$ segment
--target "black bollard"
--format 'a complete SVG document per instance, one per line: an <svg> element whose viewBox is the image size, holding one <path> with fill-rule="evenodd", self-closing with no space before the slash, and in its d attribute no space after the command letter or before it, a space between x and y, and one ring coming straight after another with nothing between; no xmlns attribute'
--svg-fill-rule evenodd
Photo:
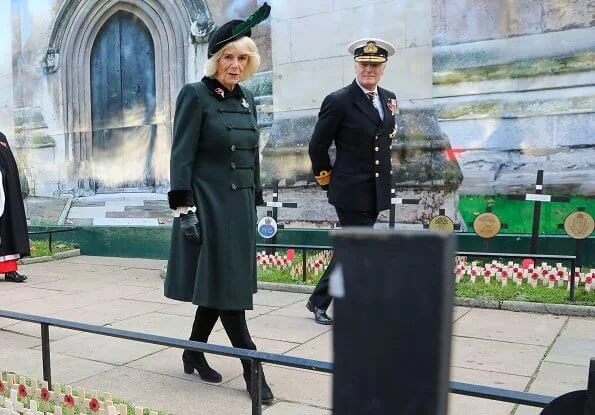
<svg viewBox="0 0 595 415"><path fill-rule="evenodd" d="M405 233L364 229L346 228L333 234L335 255L340 268L331 278L331 291L344 297L335 299L333 407L333 415L380 415L395 414L438 415L447 414L447 409L452 313L454 290L454 261L455 247L454 238L451 234L417 233Z"/></svg>

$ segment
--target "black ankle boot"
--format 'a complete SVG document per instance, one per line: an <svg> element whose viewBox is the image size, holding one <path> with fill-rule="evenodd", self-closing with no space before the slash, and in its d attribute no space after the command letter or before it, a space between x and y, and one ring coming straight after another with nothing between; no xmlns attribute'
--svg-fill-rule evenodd
<svg viewBox="0 0 595 415"><path fill-rule="evenodd" d="M272 403L274 399L274 395L273 395L272 391L267 383L261 365L261 375L262 373L261 382L261 387L262 393L261 402L266 405ZM244 367L244 372L243 376L245 380L248 393L251 394L251 378L250 362L245 362L241 361Z"/></svg>
<svg viewBox="0 0 595 415"><path fill-rule="evenodd" d="M214 383L220 383L222 380L222 376L208 365L203 353L185 350L182 355L182 358L185 374L192 374L196 370L203 381Z"/></svg>

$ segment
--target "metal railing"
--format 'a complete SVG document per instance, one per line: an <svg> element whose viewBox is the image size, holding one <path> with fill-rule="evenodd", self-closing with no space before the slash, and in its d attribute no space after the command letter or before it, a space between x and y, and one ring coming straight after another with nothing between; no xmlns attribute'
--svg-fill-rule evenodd
<svg viewBox="0 0 595 415"><path fill-rule="evenodd" d="M28 235L33 235L48 234L48 238L49 252L52 253L52 248L53 234L56 233L60 233L73 231L73 228L68 228L66 229L62 229L43 231L36 231L28 232Z"/></svg>
<svg viewBox="0 0 595 415"><path fill-rule="evenodd" d="M41 330L43 377L51 386L50 344L49 327L57 327L106 336L200 352L209 353L251 361L251 385L252 415L262 415L262 368L261 363L267 363L327 373L333 373L333 363L289 356L186 340L112 328L15 312L0 310L0 317L41 324ZM458 382L450 382L449 389L451 393L486 399L542 408L546 407L554 398L550 396L478 385Z"/></svg>

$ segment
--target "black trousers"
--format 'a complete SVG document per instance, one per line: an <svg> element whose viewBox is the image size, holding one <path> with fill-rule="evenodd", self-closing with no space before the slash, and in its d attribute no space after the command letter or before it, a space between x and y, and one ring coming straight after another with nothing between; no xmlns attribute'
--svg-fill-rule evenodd
<svg viewBox="0 0 595 415"><path fill-rule="evenodd" d="M329 306L333 298L328 294L329 284L329 277L336 265L334 256L333 256L327 268L323 274L309 300L314 307L326 310ZM335 208L338 216L341 227L356 226L373 227L378 217L378 212L370 212L352 211L339 208Z"/></svg>
<svg viewBox="0 0 595 415"><path fill-rule="evenodd" d="M247 325L244 310L222 310L199 306L196 312L191 335L189 339L202 342L207 342L214 326L219 318L221 318L222 323L227 334L233 346L237 348L256 350L256 346L252 340ZM250 373L250 362L241 360L244 368L244 372Z"/></svg>

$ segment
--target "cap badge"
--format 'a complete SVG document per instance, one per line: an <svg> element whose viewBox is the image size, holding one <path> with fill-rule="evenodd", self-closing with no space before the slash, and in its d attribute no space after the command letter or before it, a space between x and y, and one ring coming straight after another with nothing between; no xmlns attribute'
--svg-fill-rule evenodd
<svg viewBox="0 0 595 415"><path fill-rule="evenodd" d="M366 45L363 50L365 54L374 54L378 53L378 47L377 47L375 42L373 41L368 41Z"/></svg>

